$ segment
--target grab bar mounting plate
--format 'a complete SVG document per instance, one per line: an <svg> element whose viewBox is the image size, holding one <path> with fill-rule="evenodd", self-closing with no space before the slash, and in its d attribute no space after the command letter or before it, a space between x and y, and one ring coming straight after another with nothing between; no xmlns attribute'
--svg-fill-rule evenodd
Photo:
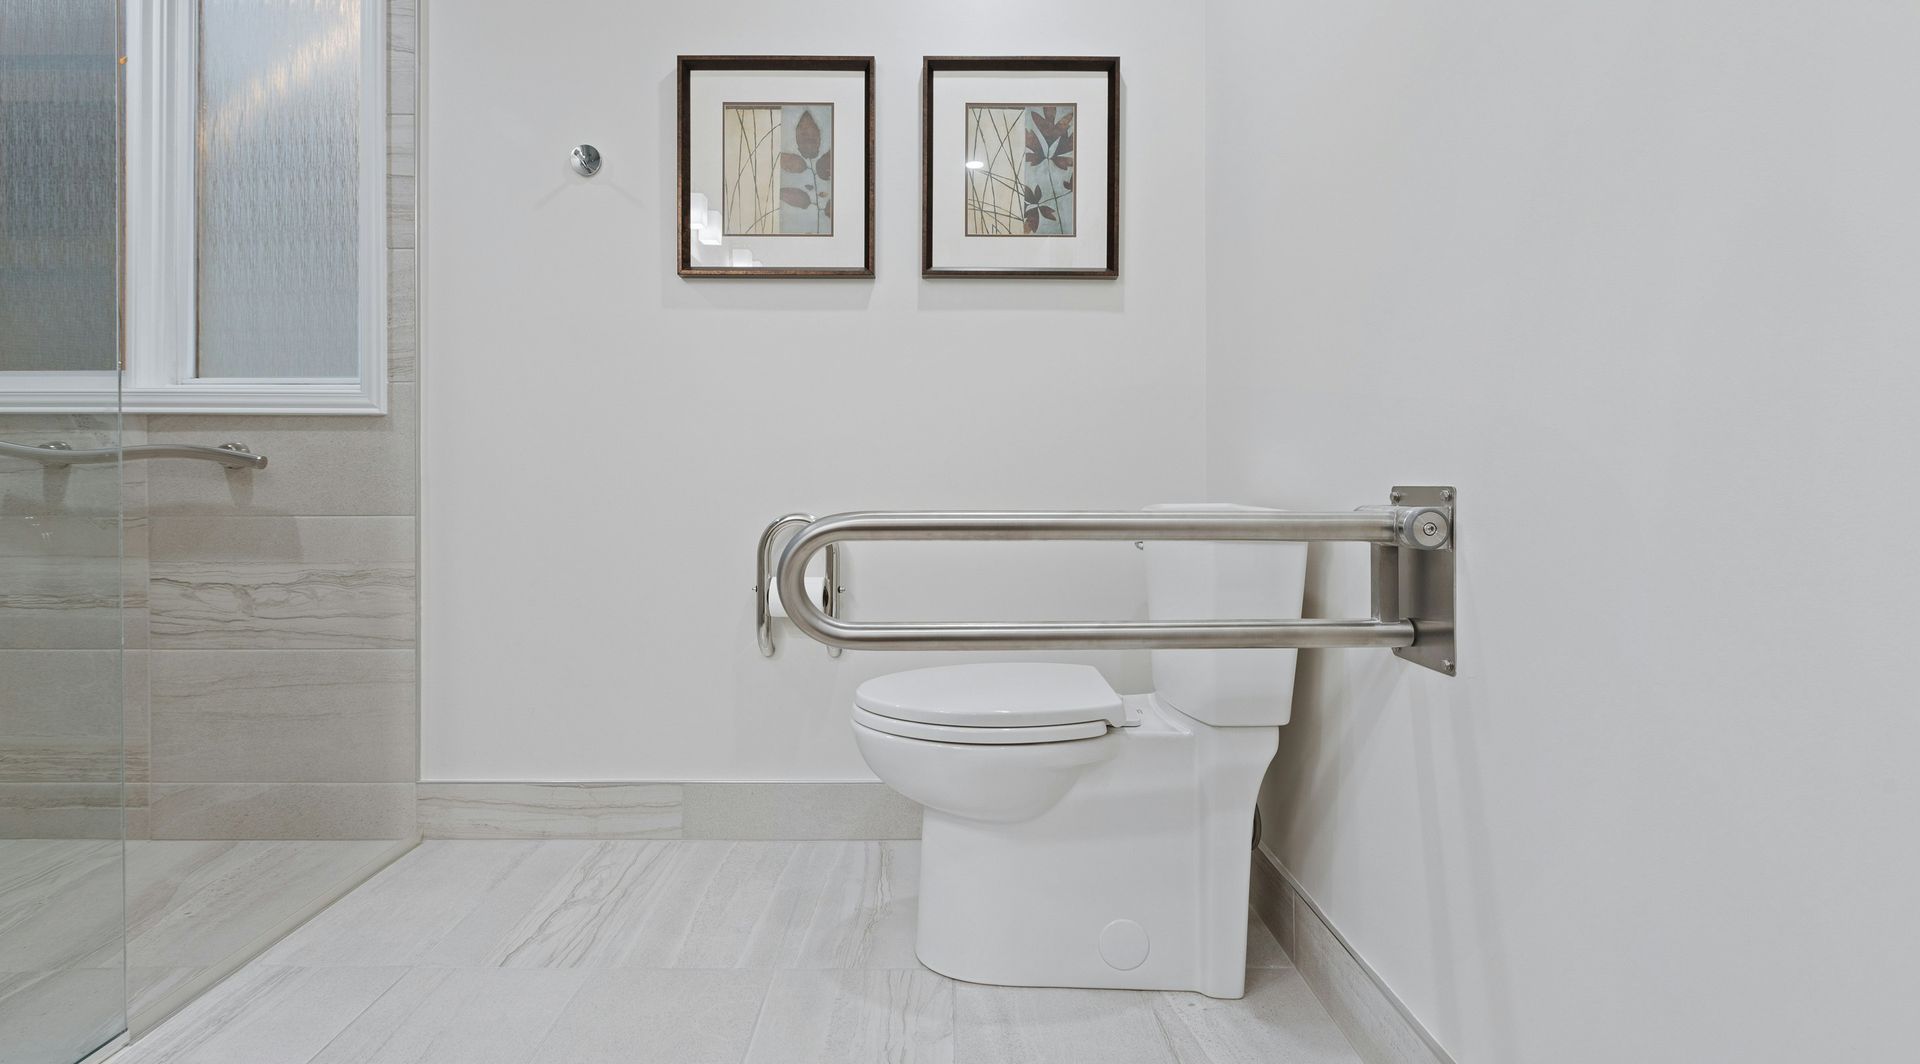
<svg viewBox="0 0 1920 1064"><path fill-rule="evenodd" d="M1413 622L1417 638L1412 646L1394 648L1395 656L1450 676L1457 674L1458 662L1455 634L1455 592L1458 490L1451 486L1397 486L1392 489L1391 504L1404 507L1430 507L1444 512L1448 522L1446 542L1438 548L1422 550L1382 545L1372 546L1376 618L1383 620L1407 620Z"/></svg>

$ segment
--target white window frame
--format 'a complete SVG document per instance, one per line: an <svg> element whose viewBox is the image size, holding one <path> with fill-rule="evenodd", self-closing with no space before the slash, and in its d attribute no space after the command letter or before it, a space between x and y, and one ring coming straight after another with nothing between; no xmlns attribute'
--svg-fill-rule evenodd
<svg viewBox="0 0 1920 1064"><path fill-rule="evenodd" d="M97 412L110 406L116 386L125 413L334 414L379 415L387 412L387 105L385 0L362 0L359 148L359 312L356 378L197 378L197 368L197 184L196 165L198 58L197 0L148 0L126 5L125 156L123 264L123 371L0 373L0 412Z"/></svg>

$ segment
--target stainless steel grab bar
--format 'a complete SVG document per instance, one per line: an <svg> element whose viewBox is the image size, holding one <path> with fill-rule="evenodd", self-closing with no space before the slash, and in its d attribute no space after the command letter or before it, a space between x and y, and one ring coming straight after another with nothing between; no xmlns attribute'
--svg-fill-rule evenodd
<svg viewBox="0 0 1920 1064"><path fill-rule="evenodd" d="M99 464L156 459L187 459L209 461L234 469L259 469L268 466L268 457L250 451L244 444L228 443L215 446L176 444L137 445L118 448L76 449L59 442L36 445L23 445L0 441L0 456L36 461L52 467Z"/></svg>
<svg viewBox="0 0 1920 1064"><path fill-rule="evenodd" d="M790 540L778 564L777 586L790 620L806 635L829 646L881 650L1191 649L1388 647L1401 656L1450 675L1455 671L1453 628L1453 543L1455 504L1453 488L1394 488L1391 505L1346 512L1173 511L1116 512L858 512L838 514L810 522ZM990 622L854 622L825 615L806 597L804 573L811 555L844 542L880 541L1137 540L1363 542L1373 547L1374 617L1354 620L1272 619L1003 624Z"/></svg>
<svg viewBox="0 0 1920 1064"><path fill-rule="evenodd" d="M756 575L753 589L756 597L756 625L758 644L763 656L772 657L776 651L773 633L773 621L768 596L771 591L772 548L782 531L795 524L805 525L817 519L810 513L792 513L776 519L763 530L756 549ZM821 606L829 617L838 617L840 597L844 592L841 582L839 548L830 546L826 552L825 575ZM829 657L838 658L842 652L839 647L829 647Z"/></svg>

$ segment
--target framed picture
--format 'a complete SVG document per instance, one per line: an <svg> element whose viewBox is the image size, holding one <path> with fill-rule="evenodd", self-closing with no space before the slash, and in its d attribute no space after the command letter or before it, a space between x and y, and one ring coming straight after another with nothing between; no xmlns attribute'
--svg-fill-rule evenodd
<svg viewBox="0 0 1920 1064"><path fill-rule="evenodd" d="M925 277L1117 278L1119 259L1119 59L1110 57L925 57L923 79L922 273Z"/></svg>
<svg viewBox="0 0 1920 1064"><path fill-rule="evenodd" d="M874 61L872 57L680 56L677 65L677 264L681 277L872 277L874 273Z"/></svg>

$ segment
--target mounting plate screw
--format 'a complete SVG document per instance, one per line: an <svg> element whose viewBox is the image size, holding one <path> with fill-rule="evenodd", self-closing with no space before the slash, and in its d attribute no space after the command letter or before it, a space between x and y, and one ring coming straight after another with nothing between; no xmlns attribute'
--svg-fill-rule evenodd
<svg viewBox="0 0 1920 1064"><path fill-rule="evenodd" d="M1402 492L1398 491L1393 491L1391 494L1391 500L1395 502L1403 501L1402 500L1404 496Z"/></svg>
<svg viewBox="0 0 1920 1064"><path fill-rule="evenodd" d="M591 177L599 172L603 164L601 154L596 147L590 144L581 144L571 150L569 163L574 172L583 177Z"/></svg>
<svg viewBox="0 0 1920 1064"><path fill-rule="evenodd" d="M1441 497L1445 500L1451 501L1455 492L1450 488L1445 488L1441 490Z"/></svg>
<svg viewBox="0 0 1920 1064"><path fill-rule="evenodd" d="M1451 674L1455 672L1455 663L1451 660L1447 660L1443 659L1442 663L1442 667L1445 672Z"/></svg>

